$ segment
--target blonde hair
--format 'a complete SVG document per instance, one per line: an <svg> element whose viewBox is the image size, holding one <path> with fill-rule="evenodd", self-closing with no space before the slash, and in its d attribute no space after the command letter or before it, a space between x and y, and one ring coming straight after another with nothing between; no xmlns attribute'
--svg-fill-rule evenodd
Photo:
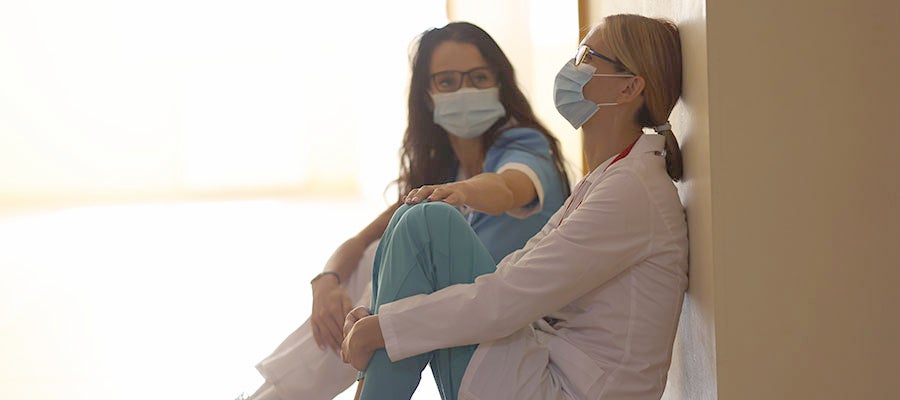
<svg viewBox="0 0 900 400"><path fill-rule="evenodd" d="M668 20L651 18L630 14L608 15L595 32L610 49L613 57L619 61L630 72L642 77L646 81L643 93L643 105L637 115L638 123L643 127L655 127L666 123L681 93L682 83L682 58L679 33L676 25ZM674 181L680 180L683 173L682 158L678 143L671 129L657 132L666 138L666 164L667 172Z"/></svg>

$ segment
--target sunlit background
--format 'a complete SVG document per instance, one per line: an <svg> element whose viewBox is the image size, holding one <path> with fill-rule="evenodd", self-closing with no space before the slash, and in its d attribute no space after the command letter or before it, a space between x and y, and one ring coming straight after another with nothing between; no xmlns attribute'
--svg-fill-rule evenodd
<svg viewBox="0 0 900 400"><path fill-rule="evenodd" d="M388 183L397 176L397 151L405 124L409 44L423 30L444 25L449 19L474 21L495 37L517 67L521 84L542 120L561 138L573 172L581 170L577 135L554 110L551 92L554 74L578 44L577 2L543 0L494 2L419 0L334 2L169 0L143 1L109 0L0 0L0 397L20 399L230 399L252 392L263 380L253 367L308 316L311 304L308 280L321 268L333 249L377 215L397 192ZM415 399L438 399L429 372Z"/></svg>

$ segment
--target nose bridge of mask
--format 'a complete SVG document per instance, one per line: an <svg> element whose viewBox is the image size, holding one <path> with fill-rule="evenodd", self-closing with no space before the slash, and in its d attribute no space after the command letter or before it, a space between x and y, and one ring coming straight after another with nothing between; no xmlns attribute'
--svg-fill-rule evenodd
<svg viewBox="0 0 900 400"><path fill-rule="evenodd" d="M436 112L439 108L442 114L449 114L465 112L468 108L473 108L484 99L480 89L463 87L456 91L448 93L436 93L430 94L435 105ZM440 103L440 107L436 106Z"/></svg>
<svg viewBox="0 0 900 400"><path fill-rule="evenodd" d="M505 114L505 109L499 99L499 88L482 89L465 87L454 92L448 93L435 93L431 95L435 106L434 113L434 122L452 134L466 138L476 137L480 135Z"/></svg>
<svg viewBox="0 0 900 400"><path fill-rule="evenodd" d="M570 77L578 82L583 86L584 85L591 80L593 76L596 72L596 68L588 63L583 63L575 67L573 63L570 68L564 68L568 73Z"/></svg>
<svg viewBox="0 0 900 400"><path fill-rule="evenodd" d="M591 80L596 69L592 66L586 64L582 64L576 67L571 61L565 64L558 74L555 84L555 90L569 92L574 92L575 96L583 99L583 87Z"/></svg>
<svg viewBox="0 0 900 400"><path fill-rule="evenodd" d="M583 63L577 66L573 64L573 68L564 68L565 73L563 74L569 79L562 82L563 89L582 92L583 97L583 87L594 77L628 77L633 76L628 74L614 73L596 73L596 68L589 64ZM616 105L619 103L598 103L598 105Z"/></svg>

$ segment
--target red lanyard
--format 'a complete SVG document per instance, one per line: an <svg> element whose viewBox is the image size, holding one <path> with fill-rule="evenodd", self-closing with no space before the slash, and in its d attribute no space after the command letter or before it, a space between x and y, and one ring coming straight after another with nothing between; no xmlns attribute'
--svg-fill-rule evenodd
<svg viewBox="0 0 900 400"><path fill-rule="evenodd" d="M634 142L621 152L606 166L602 172L604 172L610 168L613 164L627 156L636 144L640 137L634 141ZM570 201L565 210L563 215L560 219L557 226L558 227L560 226L564 218L568 215L570 206L584 185L586 179L580 182ZM582 198L575 207L576 208L581 205L584 199Z"/></svg>
<svg viewBox="0 0 900 400"><path fill-rule="evenodd" d="M620 153L613 159L611 163L604 168L603 173L607 170L614 164L618 161L627 156L636 144L637 142L637 138L635 141Z"/></svg>

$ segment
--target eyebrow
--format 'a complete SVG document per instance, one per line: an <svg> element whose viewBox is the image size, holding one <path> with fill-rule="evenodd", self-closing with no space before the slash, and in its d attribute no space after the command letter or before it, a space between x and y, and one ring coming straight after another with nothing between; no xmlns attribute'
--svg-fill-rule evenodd
<svg viewBox="0 0 900 400"><path fill-rule="evenodd" d="M435 72L431 73L431 75L434 75L439 73L448 72L453 72L468 73L478 69L484 69L482 68L488 69L492 69L492 67L486 66L480 66L465 71L453 70L442 70Z"/></svg>

